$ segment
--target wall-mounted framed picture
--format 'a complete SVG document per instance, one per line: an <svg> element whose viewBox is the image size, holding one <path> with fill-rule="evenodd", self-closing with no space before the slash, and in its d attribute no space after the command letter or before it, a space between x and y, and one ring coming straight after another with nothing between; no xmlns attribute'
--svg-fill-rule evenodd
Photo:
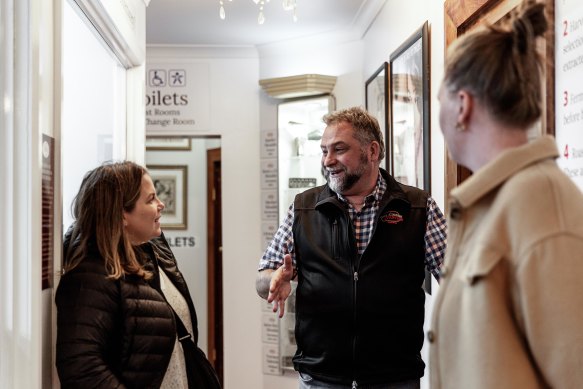
<svg viewBox="0 0 583 389"><path fill-rule="evenodd" d="M389 154L392 160L392 175L399 182L426 190L431 192L430 173L430 129L429 50L428 23L427 21L416 31L399 47L391 54L389 66L390 72L390 108L389 132L391 139L391 149ZM426 270L423 288L427 293L431 295L431 273Z"/></svg>
<svg viewBox="0 0 583 389"><path fill-rule="evenodd" d="M389 127L388 122L388 116L389 70L388 62L384 62L365 83L365 103L367 111L371 114L376 117L379 123L381 131L384 137L387 158L385 159L386 163L386 168L390 173L391 169L391 159L388 157L390 149L390 142L391 138L388 132Z"/></svg>
<svg viewBox="0 0 583 389"><path fill-rule="evenodd" d="M180 230L187 228L187 165L149 165L147 168L154 184L158 198L165 204L161 220L162 228Z"/></svg>
<svg viewBox="0 0 583 389"><path fill-rule="evenodd" d="M430 110L428 34L428 22L426 22L415 32L396 50L390 55L390 124L391 144L392 172L395 179L402 183L430 191Z"/></svg>
<svg viewBox="0 0 583 389"><path fill-rule="evenodd" d="M191 138L169 137L154 137L148 136L145 143L147 151L191 151Z"/></svg>

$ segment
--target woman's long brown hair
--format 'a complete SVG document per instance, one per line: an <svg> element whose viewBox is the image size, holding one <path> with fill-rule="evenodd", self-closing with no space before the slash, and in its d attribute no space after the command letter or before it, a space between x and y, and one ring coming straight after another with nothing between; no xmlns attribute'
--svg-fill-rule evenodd
<svg viewBox="0 0 583 389"><path fill-rule="evenodd" d="M64 262L64 272L69 271L76 267L91 251L97 250L104 260L106 271L109 277L113 279L118 279L128 274L133 274L146 278L150 278L150 273L144 270L139 261L129 238L123 227L123 212L132 212L140 195L143 174L148 174L145 168L135 163L128 161L107 163L87 173L83 180L79 191L73 202L72 210L75 222L70 239L70 246L65 255Z"/></svg>

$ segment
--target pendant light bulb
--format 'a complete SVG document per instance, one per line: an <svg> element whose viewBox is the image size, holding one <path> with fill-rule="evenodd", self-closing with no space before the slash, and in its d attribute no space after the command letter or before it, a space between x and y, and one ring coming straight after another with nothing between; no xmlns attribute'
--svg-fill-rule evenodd
<svg viewBox="0 0 583 389"><path fill-rule="evenodd" d="M297 5L297 0L282 0L282 6L285 11L293 11L292 19L294 23L298 21L297 12L296 13ZM264 4L270 2L270 0L252 0L259 8L259 12L257 22L261 25L265 23ZM226 20L226 14L224 6L224 0L219 0L220 7L219 10L219 16L221 20ZM229 0L230 3L234 0Z"/></svg>
<svg viewBox="0 0 583 389"><path fill-rule="evenodd" d="M223 0L219 0L220 7L219 10L219 16L221 20L225 20L226 15L225 12Z"/></svg>

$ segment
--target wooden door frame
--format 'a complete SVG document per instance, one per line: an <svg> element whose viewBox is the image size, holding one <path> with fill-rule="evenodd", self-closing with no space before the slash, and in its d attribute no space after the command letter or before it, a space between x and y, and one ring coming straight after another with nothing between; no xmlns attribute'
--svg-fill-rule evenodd
<svg viewBox="0 0 583 389"><path fill-rule="evenodd" d="M207 288L208 302L207 309L208 331L207 337L208 345L208 358L217 371L221 383L223 383L223 373L222 368L224 360L222 342L218 346L216 340L218 335L222 338L223 334L222 321L217 325L216 319L217 315L217 308L221 310L218 314L222 316L222 301L218 301L217 297L222 299L222 295L217 296L216 292L217 284L217 279L216 272L222 270L217 270L217 261L222 261L221 255L215 255L216 252L214 248L217 242L222 242L221 237L216 235L221 233L220 230L216 233L222 224L220 220L216 220L217 208L221 207L222 203L215 187L216 180L214 166L217 162L221 163L221 148L216 148L207 150ZM222 247L218 247L217 251L222 252ZM221 334L216 334L218 326ZM218 216L222 213L218 211ZM218 286L223 287L222 283Z"/></svg>
<svg viewBox="0 0 583 389"><path fill-rule="evenodd" d="M478 24L485 22L493 24L501 19L519 4L523 0L445 0L444 7L445 50L458 37ZM554 60L554 14L554 0L545 0L545 5L549 27L545 37L545 55L546 59L544 71L545 75L545 106L543 120L544 125L543 133L554 134L555 91ZM445 195L447 199L451 190L465 180L471 174L469 170L451 160L446 148L445 159Z"/></svg>

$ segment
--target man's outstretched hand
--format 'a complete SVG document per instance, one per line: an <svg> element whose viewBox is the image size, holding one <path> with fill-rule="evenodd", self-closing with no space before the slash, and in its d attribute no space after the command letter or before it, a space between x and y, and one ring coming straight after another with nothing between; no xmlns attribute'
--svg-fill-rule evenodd
<svg viewBox="0 0 583 389"><path fill-rule="evenodd" d="M284 258L284 263L277 270L273 272L271 279L268 297L267 300L269 303L273 303L273 312L277 312L279 309L279 318L283 317L285 308L285 302L291 292L291 282L293 275L293 271L291 255L287 253Z"/></svg>

